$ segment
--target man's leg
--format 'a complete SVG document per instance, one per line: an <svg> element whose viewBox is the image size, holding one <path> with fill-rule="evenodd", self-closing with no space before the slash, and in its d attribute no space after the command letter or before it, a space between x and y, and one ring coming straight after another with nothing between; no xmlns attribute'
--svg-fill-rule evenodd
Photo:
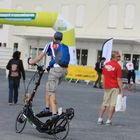
<svg viewBox="0 0 140 140"><path fill-rule="evenodd" d="M10 106L13 102L13 80L9 79L9 97L8 102Z"/></svg>
<svg viewBox="0 0 140 140"><path fill-rule="evenodd" d="M54 95L50 95L49 100L50 104L50 108L52 112L52 114L57 114L57 107L56 96Z"/></svg>
<svg viewBox="0 0 140 140"><path fill-rule="evenodd" d="M98 76L99 76L99 82L98 80L99 84L99 88L102 88L101 78L102 74L100 72Z"/></svg>
<svg viewBox="0 0 140 140"><path fill-rule="evenodd" d="M133 86L134 90L136 90L135 77L135 71L133 71L132 74Z"/></svg>
<svg viewBox="0 0 140 140"><path fill-rule="evenodd" d="M130 88L130 82L131 76L131 72L128 72L128 78L127 76L128 80L128 91Z"/></svg>
<svg viewBox="0 0 140 140"><path fill-rule="evenodd" d="M111 96L110 101L110 106L108 116L108 120L106 122L107 125L111 125L112 124L112 120L114 112L115 112L115 108L117 97L120 91L119 92L119 88L114 88L111 90L111 94L110 98Z"/></svg>
<svg viewBox="0 0 140 140"><path fill-rule="evenodd" d="M105 106L102 104L99 114L99 118L103 118L104 113L106 110L106 106Z"/></svg>
<svg viewBox="0 0 140 140"><path fill-rule="evenodd" d="M110 106L108 117L108 118L111 122L114 112L115 112L115 107L114 106Z"/></svg>
<svg viewBox="0 0 140 140"><path fill-rule="evenodd" d="M16 104L18 100L18 92L20 80L19 79L15 79L14 82L14 104Z"/></svg>
<svg viewBox="0 0 140 140"><path fill-rule="evenodd" d="M46 108L50 108L50 98L49 100L50 97L48 91L46 90L45 98L45 102Z"/></svg>
<svg viewBox="0 0 140 140"><path fill-rule="evenodd" d="M99 81L99 74L98 72L98 77L96 81L95 82L94 87L97 88L97 85Z"/></svg>
<svg viewBox="0 0 140 140"><path fill-rule="evenodd" d="M112 118L115 111L115 107L114 106L110 106L108 116L108 118L106 122L106 125L112 125Z"/></svg>
<svg viewBox="0 0 140 140"><path fill-rule="evenodd" d="M99 125L103 124L103 116L106 110L106 105L105 107L102 103L99 114L98 123Z"/></svg>
<svg viewBox="0 0 140 140"><path fill-rule="evenodd" d="M43 117L52 115L50 103L50 96L48 91L47 90L46 88L45 99L45 108L39 113L35 115L38 117Z"/></svg>
<svg viewBox="0 0 140 140"><path fill-rule="evenodd" d="M98 124L103 124L103 116L106 110L106 109L109 105L110 91L110 90L105 89L104 92L103 102L101 106L100 112L99 113Z"/></svg>

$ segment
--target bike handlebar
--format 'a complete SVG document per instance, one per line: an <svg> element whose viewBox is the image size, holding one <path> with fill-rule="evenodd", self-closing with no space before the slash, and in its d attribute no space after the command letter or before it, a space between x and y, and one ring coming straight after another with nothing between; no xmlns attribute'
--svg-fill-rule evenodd
<svg viewBox="0 0 140 140"><path fill-rule="evenodd" d="M30 64L30 61L31 57L29 57L27 61L28 64L31 65L38 65L36 64Z"/></svg>
<svg viewBox="0 0 140 140"><path fill-rule="evenodd" d="M39 65L35 63L36 64L30 64L30 61L31 57L29 57L27 61L28 64L30 65L37 66L37 70L41 71L45 70L44 67L44 65Z"/></svg>

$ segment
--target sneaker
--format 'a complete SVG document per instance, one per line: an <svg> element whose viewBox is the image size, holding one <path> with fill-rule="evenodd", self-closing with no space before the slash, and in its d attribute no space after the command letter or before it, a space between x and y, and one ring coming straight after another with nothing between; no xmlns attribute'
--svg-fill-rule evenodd
<svg viewBox="0 0 140 140"><path fill-rule="evenodd" d="M50 120L54 120L58 118L60 116L57 114L52 114L49 118Z"/></svg>
<svg viewBox="0 0 140 140"><path fill-rule="evenodd" d="M99 125L103 125L104 123L102 118L98 118L98 120L97 124Z"/></svg>
<svg viewBox="0 0 140 140"><path fill-rule="evenodd" d="M97 88L99 88L95 85L92 87Z"/></svg>
<svg viewBox="0 0 140 140"><path fill-rule="evenodd" d="M13 103L9 102L8 105L13 105Z"/></svg>
<svg viewBox="0 0 140 140"><path fill-rule="evenodd" d="M37 114L35 115L40 118L43 117L51 116L52 115L52 111L51 113L48 109L45 108L44 110Z"/></svg>
<svg viewBox="0 0 140 140"><path fill-rule="evenodd" d="M106 125L112 125L112 121L111 120L107 120L106 123Z"/></svg>

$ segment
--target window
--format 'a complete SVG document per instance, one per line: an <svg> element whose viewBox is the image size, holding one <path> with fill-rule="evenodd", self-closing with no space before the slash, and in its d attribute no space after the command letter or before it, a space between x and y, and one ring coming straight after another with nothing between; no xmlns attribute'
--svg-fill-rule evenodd
<svg viewBox="0 0 140 140"><path fill-rule="evenodd" d="M111 28L116 28L117 26L117 17L118 19L117 15L118 17L117 13L118 15L117 11L118 13L117 5L113 4L111 6L110 4L109 10L108 23L108 27Z"/></svg>
<svg viewBox="0 0 140 140"><path fill-rule="evenodd" d="M14 43L13 50L14 52L18 50L18 43Z"/></svg>
<svg viewBox="0 0 140 140"><path fill-rule="evenodd" d="M39 53L40 55L40 52L45 48L36 48L32 46L29 46L29 55L31 58L35 58ZM46 63L46 57L42 57L44 58L39 61L39 65L45 65ZM30 69L34 69L37 67L30 65L28 65L28 68Z"/></svg>
<svg viewBox="0 0 140 140"><path fill-rule="evenodd" d="M139 70L139 63L140 55L136 54L124 54L124 58L122 59L124 59L123 64L123 69L126 69L126 65L127 61L132 61L134 65L135 70Z"/></svg>
<svg viewBox="0 0 140 140"><path fill-rule="evenodd" d="M77 7L76 16L76 27L83 27L85 19L85 6L84 5L80 5Z"/></svg>
<svg viewBox="0 0 140 140"><path fill-rule="evenodd" d="M87 65L87 64L88 50L86 49L76 49L77 59L77 64L80 65Z"/></svg>
<svg viewBox="0 0 140 140"><path fill-rule="evenodd" d="M44 58L43 56L43 60L42 58L39 62L40 65L45 65L46 63L46 54ZM39 54L45 49L42 48L38 48L38 54Z"/></svg>
<svg viewBox="0 0 140 140"><path fill-rule="evenodd" d="M7 45L7 43L3 43L3 47L6 47Z"/></svg>
<svg viewBox="0 0 140 140"><path fill-rule="evenodd" d="M87 62L88 50L85 49L83 50L82 51L81 64L83 65L87 65Z"/></svg>
<svg viewBox="0 0 140 140"><path fill-rule="evenodd" d="M80 63L80 49L76 49L77 62L78 66Z"/></svg>
<svg viewBox="0 0 140 140"><path fill-rule="evenodd" d="M35 58L37 55L37 48L35 48L31 46L30 45L29 55L31 58ZM34 69L37 68L33 65L28 65L28 69Z"/></svg>
<svg viewBox="0 0 140 140"><path fill-rule="evenodd" d="M101 50L97 50L97 61L99 61L101 59L102 55L102 51Z"/></svg>
<svg viewBox="0 0 140 140"><path fill-rule="evenodd" d="M135 70L139 70L139 64L140 60L139 62L140 56L140 55L136 54L133 54L132 61L134 65L134 68Z"/></svg>
<svg viewBox="0 0 140 140"><path fill-rule="evenodd" d="M69 17L69 5L62 5L61 14L65 19L68 19Z"/></svg>
<svg viewBox="0 0 140 140"><path fill-rule="evenodd" d="M123 65L123 69L126 69L126 65L127 61L130 61L131 59L131 54L124 54L124 59L123 57L124 60Z"/></svg>
<svg viewBox="0 0 140 140"><path fill-rule="evenodd" d="M129 29L133 28L134 23L135 11L135 6L131 4L127 4L129 5L126 5L125 11L124 24L124 28L128 28Z"/></svg>
<svg viewBox="0 0 140 140"><path fill-rule="evenodd" d="M2 47L2 43L0 41L0 47Z"/></svg>

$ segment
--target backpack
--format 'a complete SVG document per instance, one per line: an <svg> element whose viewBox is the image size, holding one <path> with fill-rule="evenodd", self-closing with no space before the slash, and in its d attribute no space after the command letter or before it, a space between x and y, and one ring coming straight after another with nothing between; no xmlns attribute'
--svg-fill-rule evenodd
<svg viewBox="0 0 140 140"><path fill-rule="evenodd" d="M95 65L95 70L98 71L99 69L99 64L97 62Z"/></svg>
<svg viewBox="0 0 140 140"><path fill-rule="evenodd" d="M67 45L63 44L59 44L58 48L56 49L55 58L55 63L59 64L61 67L68 67L68 66L70 59L69 49Z"/></svg>
<svg viewBox="0 0 140 140"><path fill-rule="evenodd" d="M11 63L10 76L13 77L18 77L19 75L19 60L12 60Z"/></svg>

